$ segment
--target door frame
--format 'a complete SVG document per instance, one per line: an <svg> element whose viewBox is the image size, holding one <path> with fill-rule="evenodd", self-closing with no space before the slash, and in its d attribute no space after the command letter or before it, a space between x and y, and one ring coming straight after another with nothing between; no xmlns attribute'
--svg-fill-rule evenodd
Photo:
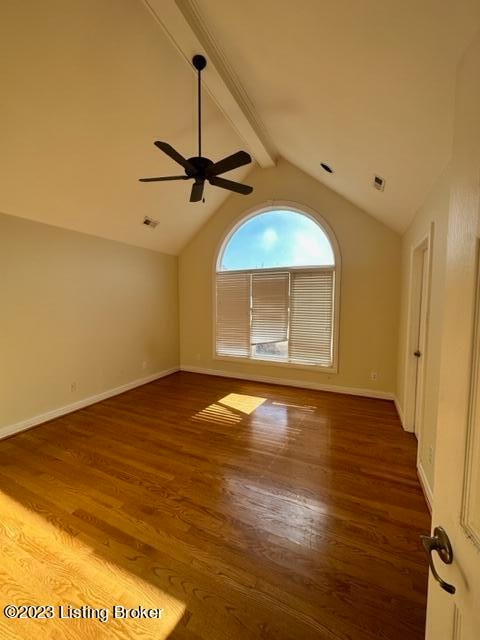
<svg viewBox="0 0 480 640"><path fill-rule="evenodd" d="M405 389L404 417L403 426L405 430L416 434L418 441L418 452L420 451L421 429L415 432L415 418L417 401L421 403L419 415L423 415L425 395L425 382L428 360L428 346L430 307L434 225L432 221L428 232L421 240L411 247L410 254L410 267L409 296L408 300L406 352L404 353L405 365L404 389ZM427 267L425 293L426 310L425 315L425 344L422 356L424 360L421 398L416 399L417 381L417 360L413 354L417 347L419 325L420 321L423 268L424 262L424 251L428 252L426 261Z"/></svg>

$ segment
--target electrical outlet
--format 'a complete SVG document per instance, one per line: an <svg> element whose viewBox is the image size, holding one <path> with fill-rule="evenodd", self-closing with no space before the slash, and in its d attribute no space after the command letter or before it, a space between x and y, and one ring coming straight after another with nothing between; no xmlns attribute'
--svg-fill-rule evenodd
<svg viewBox="0 0 480 640"><path fill-rule="evenodd" d="M428 461L431 466L433 463L433 447L431 444L428 448Z"/></svg>
<svg viewBox="0 0 480 640"><path fill-rule="evenodd" d="M142 362L142 370L146 370L147 368L147 362L148 361L144 360Z"/></svg>
<svg viewBox="0 0 480 640"><path fill-rule="evenodd" d="M71 392L73 393L77 391L78 386L76 381L73 381L70 386Z"/></svg>
<svg viewBox="0 0 480 640"><path fill-rule="evenodd" d="M373 370L370 373L370 377L371 381L377 381L378 379L378 372Z"/></svg>

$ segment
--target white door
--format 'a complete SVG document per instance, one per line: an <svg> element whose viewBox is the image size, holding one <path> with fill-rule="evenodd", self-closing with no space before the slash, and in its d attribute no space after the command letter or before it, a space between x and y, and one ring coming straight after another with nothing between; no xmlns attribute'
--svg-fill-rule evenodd
<svg viewBox="0 0 480 640"><path fill-rule="evenodd" d="M425 351L427 328L428 288L428 276L429 272L428 257L429 254L427 246L421 249L421 254L419 262L420 290L418 316L418 325L415 349L414 354L416 358L415 410L414 415L414 431L416 436L420 441L423 409L423 400Z"/></svg>
<svg viewBox="0 0 480 640"><path fill-rule="evenodd" d="M432 560L440 577L455 588L455 594L447 593L430 574L427 617L427 640L480 640L480 634L480 331L478 259L479 255L480 179L480 37L470 50L457 79L457 110L455 126L455 146L451 172L452 180L449 217L444 320L435 467L434 496L432 525L443 527L450 540L454 558L451 564L445 564L437 552L432 551Z"/></svg>

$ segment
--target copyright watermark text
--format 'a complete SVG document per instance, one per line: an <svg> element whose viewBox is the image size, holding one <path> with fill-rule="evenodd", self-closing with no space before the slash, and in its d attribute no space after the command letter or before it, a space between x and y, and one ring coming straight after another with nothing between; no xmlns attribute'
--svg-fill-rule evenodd
<svg viewBox="0 0 480 640"><path fill-rule="evenodd" d="M97 620L103 623L107 623L109 619L160 619L163 613L163 609L157 608L147 608L140 606L129 608L122 605L114 605L110 608L104 607L97 608L87 605L76 607L72 605L23 605L19 606L10 604L3 607L3 612L4 616L9 619L25 619L29 620L38 619L86 619Z"/></svg>

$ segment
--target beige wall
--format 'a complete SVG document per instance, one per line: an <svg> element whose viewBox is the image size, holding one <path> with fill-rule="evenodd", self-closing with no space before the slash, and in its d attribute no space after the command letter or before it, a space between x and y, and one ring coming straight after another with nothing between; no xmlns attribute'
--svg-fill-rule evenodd
<svg viewBox="0 0 480 640"><path fill-rule="evenodd" d="M276 168L263 170L254 168L247 181L254 186L253 195L247 198L235 196L229 198L182 251L179 264L181 360L182 367L221 371L239 375L253 375L293 380L304 383L340 386L384 392L394 392L396 381L397 334L398 324L400 264L400 237L360 209L284 160L280 160ZM315 210L326 220L336 235L342 258L339 351L339 368L336 374L248 362L234 362L220 361L213 358L213 339L212 300L213 266L219 245L234 223L241 219L245 210L272 200L302 203ZM373 370L379 373L378 381L372 381L369 374Z"/></svg>
<svg viewBox="0 0 480 640"><path fill-rule="evenodd" d="M177 258L104 239L0 214L0 430L19 422L178 365ZM72 392L71 384L76 382L77 390Z"/></svg>
<svg viewBox="0 0 480 640"><path fill-rule="evenodd" d="M399 341L397 398L405 429L413 430L413 420L407 406L407 377L409 373L408 361L415 360L411 349L407 349L410 307L412 268L412 252L421 244L424 239L431 235L431 255L429 309L425 358L423 419L419 448L419 461L427 479L429 489L433 490L436 431L440 361L446 256L447 229L450 191L449 166L440 178L424 204L420 209L402 238L401 307ZM413 407L413 398L408 406Z"/></svg>

